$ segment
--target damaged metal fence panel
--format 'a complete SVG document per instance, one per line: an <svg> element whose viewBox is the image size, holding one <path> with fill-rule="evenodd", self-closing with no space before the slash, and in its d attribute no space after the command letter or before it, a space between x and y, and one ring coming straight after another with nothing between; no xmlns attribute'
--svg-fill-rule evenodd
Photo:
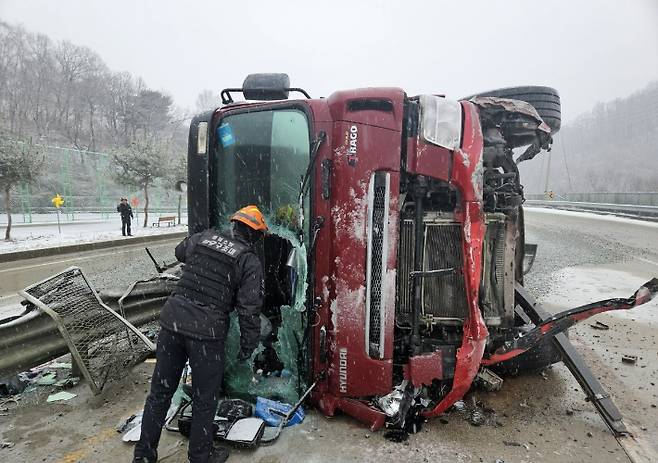
<svg viewBox="0 0 658 463"><path fill-rule="evenodd" d="M153 343L123 317L104 304L98 295L89 284L80 268L72 267L45 280L30 286L18 293L47 314L54 320L74 359L95 394L100 393L107 381L121 376L126 369L144 357L147 352L155 349Z"/></svg>
<svg viewBox="0 0 658 463"><path fill-rule="evenodd" d="M69 352L68 347L52 318L44 312L36 310L31 304L20 317L7 322L0 321L0 376L8 376L16 374L56 358ZM143 284L134 289L128 297L124 299L122 304L124 317L134 326L141 327L145 324L150 324L158 320L161 308L171 291L174 282L168 278L164 279L157 277L152 279L149 285ZM120 310L117 306L117 300L124 294L123 290L109 291L100 293L103 302L116 310Z"/></svg>

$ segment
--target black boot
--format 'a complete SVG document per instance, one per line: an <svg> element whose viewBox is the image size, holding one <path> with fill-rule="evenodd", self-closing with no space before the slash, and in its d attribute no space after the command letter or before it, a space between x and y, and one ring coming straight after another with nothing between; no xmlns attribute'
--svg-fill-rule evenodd
<svg viewBox="0 0 658 463"><path fill-rule="evenodd" d="M229 452L228 448L224 447L214 447L211 451L210 457L208 461L210 463L221 463L225 462L228 458Z"/></svg>
<svg viewBox="0 0 658 463"><path fill-rule="evenodd" d="M156 463L158 459L157 452L156 453L154 458L142 457L134 457L132 461L134 463Z"/></svg>

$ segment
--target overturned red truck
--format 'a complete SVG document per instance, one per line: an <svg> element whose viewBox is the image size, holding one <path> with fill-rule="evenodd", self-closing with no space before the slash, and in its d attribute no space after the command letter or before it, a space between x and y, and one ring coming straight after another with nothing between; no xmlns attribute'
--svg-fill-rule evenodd
<svg viewBox="0 0 658 463"><path fill-rule="evenodd" d="M620 415L610 400L603 400L599 384L562 333L574 323L601 311L630 308L648 301L658 290L658 281L654 278L630 298L603 301L550 316L523 289L524 262L531 265L536 247L525 243L522 205L524 200L517 164L547 150L560 126L560 100L557 91L547 87L521 87L498 90L454 101L441 95L409 96L400 88L369 88L335 92L326 98L311 99L304 90L290 87L288 76L279 74L256 74L248 76L242 87L222 90L223 107L194 117L190 129L188 163L188 208L190 232L228 225L228 214L247 204L257 204L282 233L275 232L265 238L259 251L266 270L266 313L276 327L277 309L297 298L305 318L300 372L305 384L317 383L310 398L326 416L342 411L376 429L385 425L402 426L413 417L431 417L442 413L465 395L482 367L504 369L539 368L564 359L615 433L624 433ZM301 243L304 271L288 271L293 247L285 236L293 236ZM288 100L289 92L302 92L304 99ZM233 102L232 94L242 92L247 101Z"/></svg>

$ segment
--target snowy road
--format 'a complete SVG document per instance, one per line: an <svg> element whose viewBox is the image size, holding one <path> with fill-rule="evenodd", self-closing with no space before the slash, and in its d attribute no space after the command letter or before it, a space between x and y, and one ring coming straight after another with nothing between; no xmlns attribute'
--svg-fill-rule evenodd
<svg viewBox="0 0 658 463"><path fill-rule="evenodd" d="M71 266L81 267L93 287L99 291L111 287L126 287L136 279L148 277L156 274L155 268L144 250L145 246L149 248L158 262L170 262L174 260L173 249L181 238L171 238L152 242L91 251L22 260L4 263L0 263L0 318L17 314L22 311L16 291L50 276Z"/></svg>
<svg viewBox="0 0 658 463"><path fill-rule="evenodd" d="M495 424L475 427L454 412L426 424L420 433L399 444L385 440L382 433L373 434L353 420L345 417L327 419L312 412L302 425L286 430L275 445L254 451L234 450L230 462L293 462L416 462L420 461L493 462L499 459L509 462L613 462L644 461L629 458L626 451L609 432L591 405L584 401L582 391L563 365L558 365L542 374L536 373L506 379L501 391L494 393L477 391L471 395L496 412ZM658 274L658 228L655 224L555 211L528 210L526 214L527 239L540 245L533 271L527 277L527 285L552 311L616 295L627 297L643 282ZM27 461L64 462L129 461L132 447L123 443L113 429L119 420L142 408L152 364L141 364L120 384L116 384L99 397L92 397L85 386L75 388L79 396L64 404L25 405L7 417L0 417L0 441L15 442L14 448L0 450L0 460L12 462ZM638 445L658 454L658 345L658 302L653 302L623 315L604 314L594 318L611 326L609 331L596 331L586 323L571 332L572 341L610 392L630 427L637 432ZM82 265L101 287L150 267L136 250L122 257L93 260ZM161 458L173 463L186 462L185 441L175 434L165 432L160 447ZM638 355L637 365L622 364L622 354ZM163 256L172 250L163 244L157 251Z"/></svg>

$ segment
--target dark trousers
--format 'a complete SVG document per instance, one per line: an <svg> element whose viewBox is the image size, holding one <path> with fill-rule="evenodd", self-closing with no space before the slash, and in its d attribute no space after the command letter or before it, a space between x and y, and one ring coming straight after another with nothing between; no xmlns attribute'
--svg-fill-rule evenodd
<svg viewBox="0 0 658 463"><path fill-rule="evenodd" d="M131 220L130 218L124 219L122 218L122 236L131 235Z"/></svg>
<svg viewBox="0 0 658 463"><path fill-rule="evenodd" d="M157 449L166 415L177 387L185 364L188 359L192 370L193 412L188 453L189 461L193 463L206 463L209 459L213 438L213 420L216 412L222 379L224 362L224 339L212 341L202 341L193 339L166 329L162 328L158 337L155 369L152 377L150 393L146 400L142 421L141 437L135 448L134 457L155 458Z"/></svg>

